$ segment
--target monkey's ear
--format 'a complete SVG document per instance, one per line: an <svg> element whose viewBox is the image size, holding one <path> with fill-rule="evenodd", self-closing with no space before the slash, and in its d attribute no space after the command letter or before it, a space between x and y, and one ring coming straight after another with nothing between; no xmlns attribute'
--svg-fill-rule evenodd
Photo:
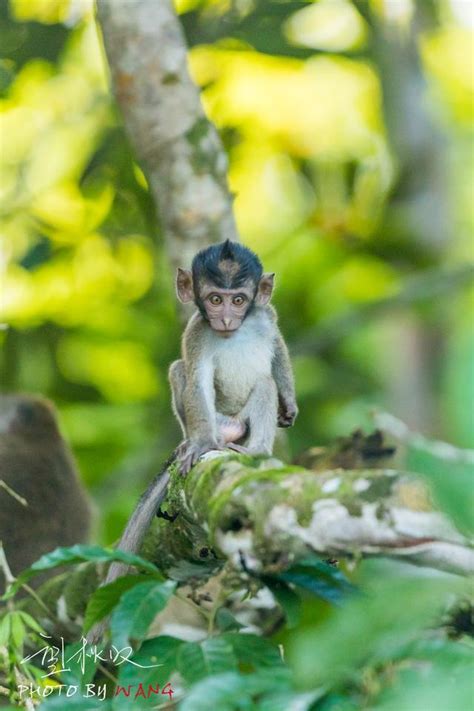
<svg viewBox="0 0 474 711"><path fill-rule="evenodd" d="M177 295L179 299L182 303L187 303L194 300L192 273L190 270L186 270L179 267L177 271L176 282L176 287Z"/></svg>
<svg viewBox="0 0 474 711"><path fill-rule="evenodd" d="M255 300L257 304L262 306L267 304L270 300L272 293L274 285L274 281L275 273L264 273L261 278L259 282L258 288Z"/></svg>

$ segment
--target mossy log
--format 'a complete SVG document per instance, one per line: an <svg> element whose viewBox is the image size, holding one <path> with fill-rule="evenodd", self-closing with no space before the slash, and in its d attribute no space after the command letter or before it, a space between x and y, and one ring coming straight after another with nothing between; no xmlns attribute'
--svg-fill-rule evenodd
<svg viewBox="0 0 474 711"><path fill-rule="evenodd" d="M284 464L273 458L257 458L216 452L208 454L184 479L172 470L167 500L160 512L166 516L158 520L146 540L143 553L165 570L169 576L181 580L205 576L218 570L228 560L236 570L244 569L260 575L285 569L311 552L327 557L391 556L453 573L466 574L474 570L474 552L467 541L442 513L434 511L426 484L412 475L389 468L326 469L322 471ZM322 456L321 463L330 461Z"/></svg>

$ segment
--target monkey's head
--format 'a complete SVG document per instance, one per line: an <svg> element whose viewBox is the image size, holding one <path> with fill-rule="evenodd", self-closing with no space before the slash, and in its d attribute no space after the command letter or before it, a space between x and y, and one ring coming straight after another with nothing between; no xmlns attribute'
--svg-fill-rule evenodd
<svg viewBox="0 0 474 711"><path fill-rule="evenodd" d="M0 434L19 434L23 437L30 438L47 438L50 442L52 437L60 437L53 408L49 402L41 398L28 395L13 395L0 395Z"/></svg>
<svg viewBox="0 0 474 711"><path fill-rule="evenodd" d="M260 260L252 251L238 243L227 241L202 250L194 257L191 270L178 269L176 284L178 298L184 303L194 301L202 315L216 333L223 337L229 337L239 328L246 317L255 306L264 306L270 301L274 282L274 273L264 273Z"/></svg>

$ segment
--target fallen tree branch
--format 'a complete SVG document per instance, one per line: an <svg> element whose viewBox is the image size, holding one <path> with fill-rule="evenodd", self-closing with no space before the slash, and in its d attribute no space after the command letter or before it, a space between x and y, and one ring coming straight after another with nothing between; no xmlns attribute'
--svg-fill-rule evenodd
<svg viewBox="0 0 474 711"><path fill-rule="evenodd" d="M170 0L141 0L135 3L124 0L98 0L97 8L110 70L113 90L132 144L148 178L151 191L158 207L172 267L189 264L196 251L212 242L239 239L232 211L232 201L226 182L227 160L216 129L206 118L201 105L198 90L188 74L185 39Z"/></svg>
<svg viewBox="0 0 474 711"><path fill-rule="evenodd" d="M184 482L176 475L172 475L168 499L169 512L179 514L174 521L160 521L146 545L146 554L165 569L170 576L182 580L219 569L225 561L231 561L237 570L241 570L242 555L248 568L261 574L284 569L313 552L324 557L385 556L399 558L453 573L466 574L474 572L474 552L467 541L442 513L433 510L427 487L415 476L392 469L338 469L319 473L296 466L287 466L274 459L263 459L220 454L195 466Z"/></svg>

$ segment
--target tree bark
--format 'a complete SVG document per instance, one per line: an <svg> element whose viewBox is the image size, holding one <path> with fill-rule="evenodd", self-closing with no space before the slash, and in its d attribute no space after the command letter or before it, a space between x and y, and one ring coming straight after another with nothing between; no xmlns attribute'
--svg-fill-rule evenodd
<svg viewBox="0 0 474 711"><path fill-rule="evenodd" d="M98 14L110 70L112 86L126 128L138 159L144 170L157 205L172 266L188 266L196 251L214 242L239 239L232 210L232 200L226 182L227 160L216 129L206 118L200 101L199 92L189 76L186 53L187 49L182 29L169 0L97 0Z"/></svg>

